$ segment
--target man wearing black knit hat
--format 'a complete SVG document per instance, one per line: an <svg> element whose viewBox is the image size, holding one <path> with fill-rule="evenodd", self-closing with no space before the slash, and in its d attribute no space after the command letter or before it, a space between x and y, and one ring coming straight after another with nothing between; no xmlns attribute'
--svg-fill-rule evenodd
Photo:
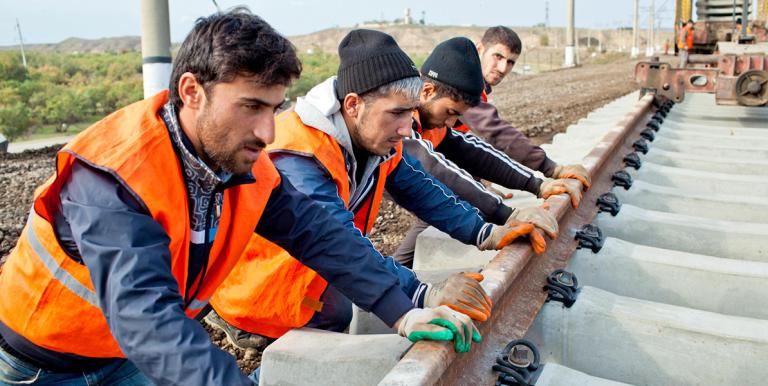
<svg viewBox="0 0 768 386"><path fill-rule="evenodd" d="M451 129L463 113L480 103L485 85L481 64L476 46L467 38L458 37L439 43L421 67L421 76L424 83L420 95L420 103L413 121L413 138L404 141L404 147L410 155L419 160L427 171L449 187L460 197L480 209L484 217L492 223L503 224L510 222L521 221L536 224L537 230L531 234L530 240L535 252L542 253L546 244L541 232L555 238L557 234L557 221L547 211L537 207L514 209L506 206L499 197L487 190L472 177L481 178L512 189L525 190L547 199L550 195L565 193L569 194L574 207L580 203L582 186L578 180L537 179L532 171L473 135L459 132ZM418 220L408 233L396 252L395 257L399 263L410 266L412 262L416 238L428 225Z"/></svg>
<svg viewBox="0 0 768 386"><path fill-rule="evenodd" d="M527 223L500 225L487 223L472 206L456 198L451 191L424 171L418 162L402 151L402 139L411 134L412 111L417 107L422 84L416 67L390 35L370 30L354 30L343 39L339 47L340 63L338 74L315 87L304 98L298 98L294 111L282 112L276 119L275 142L266 148L277 169L301 191L318 202L347 226L348 231L366 240L372 252L379 253L364 236L372 229L385 188L398 204L462 242L475 245L482 249L500 249L517 236L530 233L534 226ZM237 267L211 301L217 314L212 314L205 320L231 335L277 338L292 328L306 326L342 332L351 320L351 305L348 299L281 249L265 244L254 244L249 256ZM419 308L445 305L458 312L451 323L458 323L465 314L476 320L486 320L490 315L491 303L480 285L482 275L474 273L455 274L439 284L421 283L412 271L379 254L381 263L400 277L400 287L412 297L416 310L405 315L399 329L402 335L412 337L414 321L429 321L436 311L426 314ZM456 351L468 351L471 339L460 334L453 334ZM444 334L447 330L435 326L429 333ZM462 322L472 330L469 318ZM271 304L263 299L281 299ZM432 339L441 339L438 335L426 336Z"/></svg>

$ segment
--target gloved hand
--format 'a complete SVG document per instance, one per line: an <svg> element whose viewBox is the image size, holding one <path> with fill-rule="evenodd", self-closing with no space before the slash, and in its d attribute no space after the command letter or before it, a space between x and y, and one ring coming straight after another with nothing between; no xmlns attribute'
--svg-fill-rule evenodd
<svg viewBox="0 0 768 386"><path fill-rule="evenodd" d="M572 206L577 209L582 196L582 183L576 179L557 179L545 178L540 186L539 197L546 199L551 196L566 193L570 196Z"/></svg>
<svg viewBox="0 0 768 386"><path fill-rule="evenodd" d="M504 225L493 225L490 235L477 246L481 250L497 250L501 249L512 242L518 237L530 234L534 228L533 224L509 221Z"/></svg>
<svg viewBox="0 0 768 386"><path fill-rule="evenodd" d="M462 273L454 273L444 281L431 285L426 294L424 302L424 307L437 307L443 305L468 316L475 320L481 321L485 321L490 317L491 313L492 302L479 283L484 279L483 275L479 273Z"/></svg>
<svg viewBox="0 0 768 386"><path fill-rule="evenodd" d="M455 352L469 352L472 341L479 343L483 339L468 316L452 310L446 306L440 306L435 308L413 309L406 313L396 324L399 335L407 338L413 342L424 340L449 341L453 340Z"/></svg>
<svg viewBox="0 0 768 386"><path fill-rule="evenodd" d="M557 165L554 170L552 177L556 179L576 179L580 181L583 185L585 191L591 187L591 177L585 167L579 164L575 164L573 165Z"/></svg>
<svg viewBox="0 0 768 386"><path fill-rule="evenodd" d="M543 207L535 206L530 206L532 207L515 208L509 217L507 223L525 222L533 224L537 228L543 230L550 238L555 239L557 238L559 228L557 220L550 212Z"/></svg>

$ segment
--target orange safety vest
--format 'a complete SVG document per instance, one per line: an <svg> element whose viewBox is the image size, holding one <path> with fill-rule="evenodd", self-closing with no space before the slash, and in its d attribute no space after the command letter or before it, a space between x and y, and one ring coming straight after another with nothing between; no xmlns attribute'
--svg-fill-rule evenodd
<svg viewBox="0 0 768 386"><path fill-rule="evenodd" d="M469 127L462 123L461 125L454 127L453 128L453 129L463 133L468 133L472 130ZM487 102L488 100L487 94L485 90L484 89L481 95L481 98L483 102Z"/></svg>
<svg viewBox="0 0 768 386"><path fill-rule="evenodd" d="M56 174L36 191L30 216L17 244L10 254L0 274L0 320L15 332L41 347L54 351L98 358L124 357L98 305L97 296L87 267L69 257L60 245L54 232L53 217L61 205L59 195L76 159L111 173L142 201L155 221L162 225L170 239L171 271L185 300L190 240L190 224L185 181L166 126L158 113L169 98L166 91L113 113L79 134L57 154ZM184 311L190 318L200 312L215 289L226 277L241 255L257 224L272 190L279 184L279 175L267 155L263 154L254 165L253 172L257 182L230 188L225 191L220 225L210 255L207 272L196 296Z"/></svg>
<svg viewBox="0 0 768 386"><path fill-rule="evenodd" d="M685 48L689 49L693 48L693 43L694 39L693 34L693 26L685 26L679 30L678 39L678 48L681 49ZM682 39L685 34L685 41Z"/></svg>
<svg viewBox="0 0 768 386"><path fill-rule="evenodd" d="M250 241L243 260L239 262L231 274L213 296L211 303L218 314L229 323L243 330L277 339L290 330L306 325L314 314L322 309L321 297L328 283L314 271L302 264L283 249L256 234ZM304 124L295 111L286 111L276 117L276 141L268 147L268 151L284 151L313 157L327 169L345 205L349 206L349 179L345 162L340 146L330 135ZM387 176L396 168L402 158L402 143L396 146L397 154L379 166L377 185L354 213L354 225L365 234L371 230L377 217Z"/></svg>

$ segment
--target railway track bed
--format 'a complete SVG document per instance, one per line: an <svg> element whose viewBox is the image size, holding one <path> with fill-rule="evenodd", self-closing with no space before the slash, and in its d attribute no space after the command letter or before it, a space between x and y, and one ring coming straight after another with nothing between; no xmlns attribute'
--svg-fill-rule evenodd
<svg viewBox="0 0 768 386"><path fill-rule="evenodd" d="M563 195L546 200L560 221L560 234L543 255L534 255L526 243L518 242L497 253L481 253L429 228L418 240L414 267L422 278L436 280L456 271L483 270L483 285L495 303L492 319L478 325L485 339L468 354L456 355L447 344L424 342L413 344L395 335L373 317L356 309L350 335L308 330L295 330L268 347L262 358L262 385L292 384L399 385L491 385L495 384L578 385L718 385L722 384L763 385L768 377L768 240L768 115L764 109L716 106L712 95L690 94L683 103L672 105L632 93L596 110L545 145L548 154L558 162L582 162L592 173L593 185L575 210ZM515 190L510 206L540 205L542 200Z"/></svg>

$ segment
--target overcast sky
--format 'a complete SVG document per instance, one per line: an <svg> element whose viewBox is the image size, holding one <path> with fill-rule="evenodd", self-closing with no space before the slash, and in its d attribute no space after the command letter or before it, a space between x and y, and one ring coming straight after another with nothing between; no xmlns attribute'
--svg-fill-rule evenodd
<svg viewBox="0 0 768 386"><path fill-rule="evenodd" d="M308 33L336 26L351 26L362 21L374 19L393 19L402 17L405 8L410 7L412 15L417 21L425 11L427 24L446 25L490 25L529 26L545 21L545 0L354 0L271 0L267 1L217 0L223 10L242 3L264 18L279 31L288 36ZM55 43L70 37L91 38L140 35L140 0L0 0L0 45L18 44L19 40L15 27L15 18L20 20L25 43ZM632 0L576 0L576 25L580 28L614 28L618 26L631 26ZM195 19L216 11L212 0L169 0L172 42L180 42L191 28ZM549 0L549 18L551 26L565 26L567 0ZM674 4L674 0L656 0L655 5L662 19L662 27L671 27ZM641 8L647 7L651 0L640 0ZM645 23L646 17L641 11L641 23Z"/></svg>

